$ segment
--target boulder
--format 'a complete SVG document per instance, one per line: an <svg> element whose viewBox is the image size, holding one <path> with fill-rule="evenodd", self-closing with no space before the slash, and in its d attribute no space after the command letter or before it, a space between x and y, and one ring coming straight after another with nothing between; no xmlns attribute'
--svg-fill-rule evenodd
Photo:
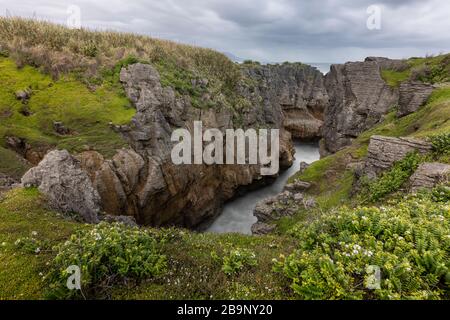
<svg viewBox="0 0 450 320"><path fill-rule="evenodd" d="M417 111L420 107L426 103L433 90L433 85L427 84L420 82L405 82L400 84L399 91L399 109L397 115L400 117L410 114Z"/></svg>
<svg viewBox="0 0 450 320"><path fill-rule="evenodd" d="M1 192L9 190L18 185L18 181L12 177L9 176L4 174L0 173L0 192Z"/></svg>
<svg viewBox="0 0 450 320"><path fill-rule="evenodd" d="M310 209L316 206L315 198L307 197L302 192L291 192L287 190L275 196L265 199L257 203L254 210L254 215L258 219L257 223L266 223L277 220L283 217L288 217L292 216L302 209ZM255 228L259 228L262 226L255 226Z"/></svg>
<svg viewBox="0 0 450 320"><path fill-rule="evenodd" d="M30 99L32 93L31 89L28 88L24 90L20 90L15 93L16 98L17 100L21 100L24 104L25 103Z"/></svg>
<svg viewBox="0 0 450 320"><path fill-rule="evenodd" d="M131 216L125 216L121 215L117 216L113 215L106 215L100 217L101 219L102 220L109 223L121 223L127 226L134 227L138 226L137 225L136 220Z"/></svg>
<svg viewBox="0 0 450 320"><path fill-rule="evenodd" d="M270 233L274 230L276 226L262 222L258 222L254 224L253 224L251 228L251 230L252 234L257 235L265 235Z"/></svg>
<svg viewBox="0 0 450 320"><path fill-rule="evenodd" d="M81 169L80 162L70 155L68 151L64 150L55 150L48 153L39 164L39 165L29 170L22 178L22 186L29 187L35 186L47 197L50 206L56 210L66 213L76 213L84 221L90 223L94 223L98 222L98 214L100 210L100 198L91 181L87 173Z"/></svg>
<svg viewBox="0 0 450 320"><path fill-rule="evenodd" d="M53 121L53 127L56 133L60 135L69 135L71 132L71 130L66 127L65 127L63 123L59 121L55 121L54 123Z"/></svg>
<svg viewBox="0 0 450 320"><path fill-rule="evenodd" d="M311 187L311 183L299 180L297 180L293 182L288 184L285 186L285 190L292 192L300 192L308 190Z"/></svg>
<svg viewBox="0 0 450 320"><path fill-rule="evenodd" d="M363 170L363 173L370 178L376 177L379 173L391 168L394 162L401 160L410 152L416 151L422 154L426 154L432 150L432 145L428 142L420 139L400 137L400 138L381 136L375 135L371 137L368 149L368 153Z"/></svg>
<svg viewBox="0 0 450 320"><path fill-rule="evenodd" d="M449 181L450 173L450 165L441 163L422 163L415 172L410 178L410 187L412 192L415 192L421 189L431 189L437 185L441 183L445 183Z"/></svg>

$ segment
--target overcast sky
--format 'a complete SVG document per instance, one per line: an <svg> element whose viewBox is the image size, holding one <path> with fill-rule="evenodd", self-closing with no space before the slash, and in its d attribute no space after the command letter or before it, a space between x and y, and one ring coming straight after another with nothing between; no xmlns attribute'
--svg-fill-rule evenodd
<svg viewBox="0 0 450 320"><path fill-rule="evenodd" d="M82 26L97 29L109 29L135 32L205 47L213 48L223 52L229 52L239 57L267 61L339 62L359 60L372 55L398 58L445 52L450 52L450 0L381 0L377 1L365 0L226 0L95 0L68 1L62 0L0 0L1 15L8 15L39 18L65 24L69 16L67 11L69 6L75 5L80 8ZM380 28L370 30L367 26L367 21L370 17L371 27L376 26L377 14L372 15L366 11L370 5L377 5L380 10Z"/></svg>

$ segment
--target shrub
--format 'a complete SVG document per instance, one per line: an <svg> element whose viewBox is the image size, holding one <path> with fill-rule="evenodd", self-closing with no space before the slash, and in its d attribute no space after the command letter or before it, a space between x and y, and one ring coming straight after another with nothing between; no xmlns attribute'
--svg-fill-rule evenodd
<svg viewBox="0 0 450 320"><path fill-rule="evenodd" d="M430 138L432 145L434 154L439 156L442 155L450 155L450 133L444 133L439 135L431 136Z"/></svg>
<svg viewBox="0 0 450 320"><path fill-rule="evenodd" d="M446 202L450 202L450 186L446 185L442 185L435 187L432 191L432 197L433 201L437 202L441 202L445 203Z"/></svg>
<svg viewBox="0 0 450 320"><path fill-rule="evenodd" d="M330 214L324 214L310 224L298 224L290 232L299 242L299 248L292 254L275 261L274 270L282 273L292 281L291 287L300 298L309 299L448 299L450 295L450 212L448 203L437 203L432 201L429 195L419 195L415 197L410 196L403 200L390 201L386 207L360 207L353 209L343 207ZM377 289L367 289L367 283L373 280L370 265L381 270L381 280Z"/></svg>
<svg viewBox="0 0 450 320"><path fill-rule="evenodd" d="M236 274L243 269L247 267L252 267L257 265L257 261L255 253L250 250L246 249L237 248L235 249L227 249L220 257L215 251L210 253L214 260L222 265L222 271L227 275L232 275Z"/></svg>
<svg viewBox="0 0 450 320"><path fill-rule="evenodd" d="M70 292L64 287L69 276L66 271L69 266L74 265L79 266L81 271L81 282L83 292L98 294L110 284L125 279L144 279L161 275L166 269L166 257L159 252L160 243L149 230L129 227L118 223L113 224L101 223L94 228L83 230L74 235L67 241L56 248L58 253L53 262L53 270L48 277L51 283L52 293L64 297L70 297L79 293Z"/></svg>
<svg viewBox="0 0 450 320"><path fill-rule="evenodd" d="M373 202L377 201L381 199L385 196L395 191L399 190L401 186L405 183L414 172L417 168L421 160L420 156L417 152L413 152L408 154L404 159L397 161L389 171L385 172L377 179L373 181L367 183L366 191L368 194L368 200Z"/></svg>

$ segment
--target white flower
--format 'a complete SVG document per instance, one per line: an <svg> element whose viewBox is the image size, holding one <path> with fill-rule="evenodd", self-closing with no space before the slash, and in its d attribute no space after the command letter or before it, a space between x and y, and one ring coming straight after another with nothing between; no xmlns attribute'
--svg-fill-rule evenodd
<svg viewBox="0 0 450 320"><path fill-rule="evenodd" d="M94 236L96 241L100 241L102 238L100 234L99 233L95 233L95 235Z"/></svg>
<svg viewBox="0 0 450 320"><path fill-rule="evenodd" d="M35 249L35 253L37 254L40 253L41 249L39 247Z"/></svg>
<svg viewBox="0 0 450 320"><path fill-rule="evenodd" d="M31 234L33 236L37 236L38 235L37 231L32 231Z"/></svg>

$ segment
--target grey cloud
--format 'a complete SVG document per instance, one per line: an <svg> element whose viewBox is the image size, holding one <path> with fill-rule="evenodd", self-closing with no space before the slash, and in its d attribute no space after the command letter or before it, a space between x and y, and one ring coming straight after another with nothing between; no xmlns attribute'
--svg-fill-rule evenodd
<svg viewBox="0 0 450 320"><path fill-rule="evenodd" d="M295 60L300 61L324 61L337 62L347 60L358 60L370 55L384 55L394 57L402 57L450 51L450 18L450 2L446 0L330 0L319 1L301 0L155 0L105 0L95 1L18 0L13 3L0 0L0 8L8 9L12 14L31 17L34 11L39 17L61 23L65 21L67 7L72 4L77 5L82 9L82 25L93 28L100 28L136 32L201 46L211 47L221 51L231 52L239 57L271 61ZM382 29L370 31L366 27L367 9L371 4L380 5Z"/></svg>

